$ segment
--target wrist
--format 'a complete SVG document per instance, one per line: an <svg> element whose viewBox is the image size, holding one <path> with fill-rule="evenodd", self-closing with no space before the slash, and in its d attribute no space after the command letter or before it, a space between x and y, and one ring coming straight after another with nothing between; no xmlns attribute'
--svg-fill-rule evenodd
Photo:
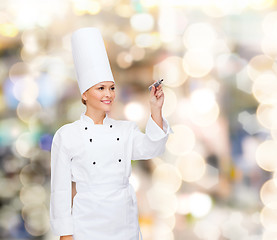
<svg viewBox="0 0 277 240"><path fill-rule="evenodd" d="M162 113L162 109L158 107L152 107L151 105L150 111L151 109L151 113L157 114L161 114Z"/></svg>

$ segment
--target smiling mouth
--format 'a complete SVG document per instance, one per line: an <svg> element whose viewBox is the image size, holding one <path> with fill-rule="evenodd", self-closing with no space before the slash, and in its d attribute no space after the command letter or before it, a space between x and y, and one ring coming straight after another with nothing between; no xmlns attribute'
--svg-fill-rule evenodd
<svg viewBox="0 0 277 240"><path fill-rule="evenodd" d="M101 101L102 103L107 104L111 104L111 100L105 100Z"/></svg>

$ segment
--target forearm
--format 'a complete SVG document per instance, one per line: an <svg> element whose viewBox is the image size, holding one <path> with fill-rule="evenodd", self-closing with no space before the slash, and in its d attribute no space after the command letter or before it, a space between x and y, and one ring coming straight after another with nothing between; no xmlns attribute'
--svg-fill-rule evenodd
<svg viewBox="0 0 277 240"><path fill-rule="evenodd" d="M162 114L162 110L159 108L151 108L151 116L152 118L159 127L163 130L163 123Z"/></svg>

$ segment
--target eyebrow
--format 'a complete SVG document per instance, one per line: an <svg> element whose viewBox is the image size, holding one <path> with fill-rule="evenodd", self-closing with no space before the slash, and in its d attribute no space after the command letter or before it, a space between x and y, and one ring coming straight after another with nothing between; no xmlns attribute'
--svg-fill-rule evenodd
<svg viewBox="0 0 277 240"><path fill-rule="evenodd" d="M108 85L100 84L100 86L106 86ZM114 84L110 85L111 87L116 85Z"/></svg>

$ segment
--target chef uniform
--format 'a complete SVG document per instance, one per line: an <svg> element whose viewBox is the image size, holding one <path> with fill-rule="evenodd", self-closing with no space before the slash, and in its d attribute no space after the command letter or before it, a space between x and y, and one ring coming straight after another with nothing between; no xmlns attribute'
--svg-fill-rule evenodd
<svg viewBox="0 0 277 240"><path fill-rule="evenodd" d="M92 118L86 115L84 110L78 120L64 125L57 130L53 138L51 152L51 186L50 209L50 224L53 234L58 236L73 235L74 240L138 240L140 230L138 220L138 211L135 191L129 181L131 173L131 160L150 159L163 153L168 136L172 131L166 119L163 116L163 130L155 123L150 114L146 127L145 134L141 132L135 122L123 120L116 120L109 117L107 112L102 124L95 124ZM74 62L81 94L96 83L103 81L114 81L111 72L103 40L98 29L92 28L78 29L73 35L72 42ZM76 193L71 207L72 191L71 181L76 182ZM100 58L95 62L96 54L101 54Z"/></svg>

